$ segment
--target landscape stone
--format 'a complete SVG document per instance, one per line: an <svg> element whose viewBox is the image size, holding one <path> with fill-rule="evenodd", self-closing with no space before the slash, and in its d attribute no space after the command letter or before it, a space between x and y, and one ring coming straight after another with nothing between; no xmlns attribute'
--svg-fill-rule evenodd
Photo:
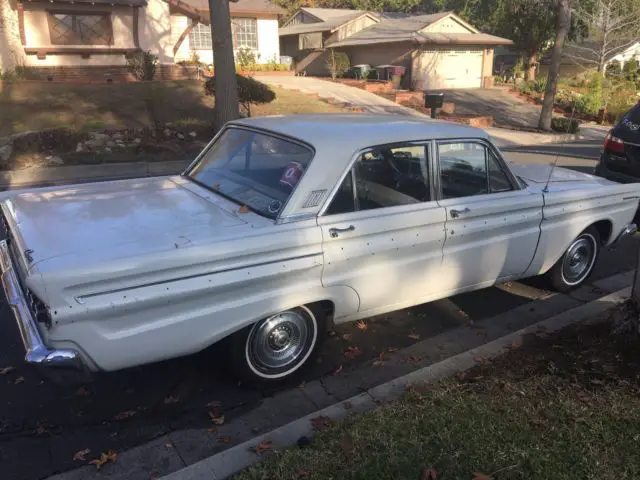
<svg viewBox="0 0 640 480"><path fill-rule="evenodd" d="M172 132L171 131L170 129L166 128L163 132L166 137L170 137Z"/></svg>
<svg viewBox="0 0 640 480"><path fill-rule="evenodd" d="M1 147L0 148L0 161L3 163L8 162L13 150L12 145L8 144Z"/></svg>
<svg viewBox="0 0 640 480"><path fill-rule="evenodd" d="M52 164L57 165L63 165L64 163L64 162L60 157L56 156L49 156L48 158L47 156L47 161Z"/></svg>
<svg viewBox="0 0 640 480"><path fill-rule="evenodd" d="M104 150L104 152L109 153L113 152L111 151L113 150L109 147L106 147Z"/></svg>
<svg viewBox="0 0 640 480"><path fill-rule="evenodd" d="M184 134L183 134L179 132L180 133L176 133L178 134L176 135L178 139L182 140L186 139L185 138Z"/></svg>
<svg viewBox="0 0 640 480"><path fill-rule="evenodd" d="M194 139L197 137L197 133L194 131L193 131L189 133L189 136Z"/></svg>
<svg viewBox="0 0 640 480"><path fill-rule="evenodd" d="M79 153L84 151L84 146L82 142L78 142L77 146L76 147L76 153Z"/></svg>
<svg viewBox="0 0 640 480"><path fill-rule="evenodd" d="M116 145L117 144L113 141L107 141L106 144L107 147L115 147Z"/></svg>
<svg viewBox="0 0 640 480"><path fill-rule="evenodd" d="M110 138L108 134L94 132L90 132L89 135L90 139L97 142L101 142L103 144L109 140Z"/></svg>

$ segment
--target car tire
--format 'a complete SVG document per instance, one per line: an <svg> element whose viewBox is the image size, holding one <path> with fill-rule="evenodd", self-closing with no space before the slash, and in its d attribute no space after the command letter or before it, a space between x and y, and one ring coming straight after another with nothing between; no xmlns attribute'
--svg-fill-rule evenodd
<svg viewBox="0 0 640 480"><path fill-rule="evenodd" d="M596 264L601 245L601 240L598 231L595 227L591 226L581 233L570 245L561 257L551 269L548 273L548 277L553 288L557 291L563 293L569 292L582 285L590 276Z"/></svg>
<svg viewBox="0 0 640 480"><path fill-rule="evenodd" d="M237 332L229 338L229 352L234 372L242 385L260 388L270 387L291 382L300 375L304 368L313 362L326 335L326 313L322 308L311 306L300 306L277 313L261 320Z"/></svg>

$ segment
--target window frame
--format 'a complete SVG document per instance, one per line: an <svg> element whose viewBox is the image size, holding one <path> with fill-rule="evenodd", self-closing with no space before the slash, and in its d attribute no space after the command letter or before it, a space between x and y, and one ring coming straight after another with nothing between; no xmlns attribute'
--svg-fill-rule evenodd
<svg viewBox="0 0 640 480"><path fill-rule="evenodd" d="M54 9L50 10L46 10L47 18L47 24L49 35L49 40L51 45L62 46L78 46L91 47L95 46L99 47L110 46L114 46L113 20L111 13L112 12L103 10L91 11L65 10ZM108 39L106 43L71 43L54 41L53 20L56 15L65 15L73 17L83 16L100 17L107 20L108 26ZM72 31L74 35L73 41L80 41L83 39L79 37L72 27ZM73 19L72 22L76 22L78 20Z"/></svg>
<svg viewBox="0 0 640 480"><path fill-rule="evenodd" d="M436 165L434 170L432 176L436 185L435 193L438 201L450 201L465 198L471 198L483 195L494 195L522 190L522 186L508 167L505 160L495 146L487 140L482 138L463 137L461 138L447 138L437 139L433 141L434 157ZM494 155L500 169L506 176L512 188L511 190L499 192L491 193L488 160L488 156L485 154L486 181L487 183L487 193L476 195L463 197L449 198L443 198L441 181L440 154L439 146L443 144L454 144L457 143L475 143L483 146Z"/></svg>
<svg viewBox="0 0 640 480"><path fill-rule="evenodd" d="M248 49L254 52L259 52L258 24L257 17L243 16L238 17L232 17L231 20L232 40L233 50L236 51L243 49ZM252 21L255 31L254 33L255 37L255 47L253 46L241 45L236 41L239 37L240 32L236 33L235 29L238 28L239 23L235 23L239 20L241 21L248 20Z"/></svg>
<svg viewBox="0 0 640 480"><path fill-rule="evenodd" d="M211 34L210 26L201 23L197 23L194 27L189 34L189 48L192 50L211 50L213 47L213 38ZM200 45L196 46L192 43L192 39L195 39L197 37L199 43L203 43L200 41L206 36L199 30L205 27L208 29L208 37L210 41L210 46L202 46Z"/></svg>
<svg viewBox="0 0 640 480"><path fill-rule="evenodd" d="M396 208L412 206L431 203L437 201L436 185L434 181L434 170L435 164L433 154L433 146L434 140L404 141L380 144L362 149L358 151L353 155L344 171L341 174L318 213L318 217L351 214L366 212L374 212L391 208ZM364 154L369 153L381 148L400 148L408 146L419 146L424 148L426 158L423 166L427 169L428 180L427 185L429 189L430 196L430 200L409 205L401 205L364 210L360 210L357 189L357 172L355 167L356 163ZM351 173L352 190L354 198L354 207L357 209L351 212L336 214L327 214L327 211L341 187L346 178Z"/></svg>

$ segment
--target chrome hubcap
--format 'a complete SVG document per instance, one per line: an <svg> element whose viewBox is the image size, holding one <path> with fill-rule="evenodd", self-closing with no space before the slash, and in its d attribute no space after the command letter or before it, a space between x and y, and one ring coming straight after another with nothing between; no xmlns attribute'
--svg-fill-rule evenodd
<svg viewBox="0 0 640 480"><path fill-rule="evenodd" d="M262 371L276 371L291 368L302 358L309 348L310 338L313 334L308 321L304 316L296 311L286 311L267 319L255 325L248 339L247 350L251 363L258 369Z"/></svg>
<svg viewBox="0 0 640 480"><path fill-rule="evenodd" d="M568 249L563 262L562 272L565 279L568 283L578 283L584 279L592 267L595 250L594 245L590 237L581 237L574 242Z"/></svg>

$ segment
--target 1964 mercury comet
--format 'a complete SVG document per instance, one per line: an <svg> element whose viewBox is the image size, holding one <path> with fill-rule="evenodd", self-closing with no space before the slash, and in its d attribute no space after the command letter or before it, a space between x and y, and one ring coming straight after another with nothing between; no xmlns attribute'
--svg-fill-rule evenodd
<svg viewBox="0 0 640 480"><path fill-rule="evenodd" d="M111 371L197 352L224 339L234 371L248 383L273 383L289 377L311 361L331 323L347 322L524 277L545 274L558 290L567 291L583 283L593 269L599 250L637 231L632 221L640 196L640 184L621 185L589 175L550 166L508 166L484 131L451 124L392 116L322 115L247 119L229 123L182 175L38 189L8 195L1 205L8 237L0 246L3 283L26 349L26 361L50 371Z"/></svg>

